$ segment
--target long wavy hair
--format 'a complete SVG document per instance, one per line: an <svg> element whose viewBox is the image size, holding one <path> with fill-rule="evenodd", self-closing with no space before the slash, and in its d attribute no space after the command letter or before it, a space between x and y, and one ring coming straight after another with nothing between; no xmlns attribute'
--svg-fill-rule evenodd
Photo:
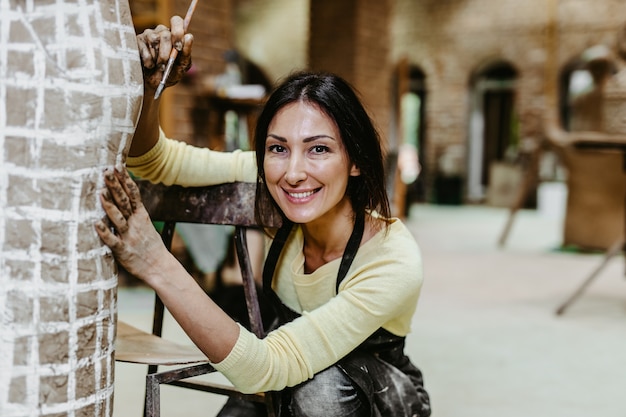
<svg viewBox="0 0 626 417"><path fill-rule="evenodd" d="M301 101L316 106L335 122L348 155L349 160L360 169L360 176L350 176L346 192L355 214L375 211L384 218L390 218L390 208L386 190L383 155L379 134L362 104L354 88L346 81L337 75L329 73L304 71L292 74L279 84L269 97L257 121L254 138L258 171L256 207L257 215L263 218L272 207L277 210L285 217L271 196L265 184L264 162L265 156L265 147L269 125L279 110L291 103Z"/></svg>

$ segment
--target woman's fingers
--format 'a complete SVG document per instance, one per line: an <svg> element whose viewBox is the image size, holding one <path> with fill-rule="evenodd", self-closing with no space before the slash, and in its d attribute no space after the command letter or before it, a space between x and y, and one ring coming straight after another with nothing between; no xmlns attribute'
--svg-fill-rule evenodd
<svg viewBox="0 0 626 417"><path fill-rule="evenodd" d="M153 29L147 29L137 36L137 44L144 73L151 77L155 77L164 71L168 59L172 48L172 35L169 28L163 25L159 25Z"/></svg>
<svg viewBox="0 0 626 417"><path fill-rule="evenodd" d="M120 250L120 246L124 244L119 237L115 235L107 225L105 220L100 220L95 223L97 233L103 242L112 249L115 253Z"/></svg>
<svg viewBox="0 0 626 417"><path fill-rule="evenodd" d="M131 211L134 213L142 205L141 195L139 189L137 185L130 176L126 170L121 172L116 170L115 173L127 196Z"/></svg>
<svg viewBox="0 0 626 417"><path fill-rule="evenodd" d="M126 171L115 171L108 169L104 174L106 189L101 192L100 197L101 203L111 223L119 235L124 234L128 231L130 218L139 207L143 207L139 190L136 184L130 177Z"/></svg>
<svg viewBox="0 0 626 417"><path fill-rule="evenodd" d="M191 64L191 59L192 49L194 38L191 33L186 33L183 38L183 44L179 58L181 62L181 66L184 66L187 70ZM183 62L187 65L182 65Z"/></svg>
<svg viewBox="0 0 626 417"><path fill-rule="evenodd" d="M148 70L154 69L160 63L158 62L159 56L159 51L167 45L162 45L161 39L164 33L169 33L168 28L163 25L160 25L153 29L147 29L137 36L138 47L143 67Z"/></svg>
<svg viewBox="0 0 626 417"><path fill-rule="evenodd" d="M113 227L114 227L118 234L125 234L128 230L128 218L121 212L116 203L111 196L109 189L104 189L100 195L100 199L102 206L105 211L107 216Z"/></svg>
<svg viewBox="0 0 626 417"><path fill-rule="evenodd" d="M159 32L159 38L160 36L159 45L157 63L157 65L164 67L168 61L172 48L172 33L168 30L164 30Z"/></svg>
<svg viewBox="0 0 626 417"><path fill-rule="evenodd" d="M172 37L172 41L175 48L180 51L183 45L183 37L185 33L184 24L184 20L179 16L173 16L170 20L170 29Z"/></svg>
<svg viewBox="0 0 626 417"><path fill-rule="evenodd" d="M117 206L117 208L126 220L131 216L133 209L128 193L120 181L120 177L110 169L105 171L104 179L109 194L104 196L106 202L106 197Z"/></svg>
<svg viewBox="0 0 626 417"><path fill-rule="evenodd" d="M182 48L178 54L176 63L174 69L174 73L168 81L171 81L172 83L176 83L183 78L186 72L190 69L192 62L191 52L194 38L192 34L185 34L183 38L183 43Z"/></svg>

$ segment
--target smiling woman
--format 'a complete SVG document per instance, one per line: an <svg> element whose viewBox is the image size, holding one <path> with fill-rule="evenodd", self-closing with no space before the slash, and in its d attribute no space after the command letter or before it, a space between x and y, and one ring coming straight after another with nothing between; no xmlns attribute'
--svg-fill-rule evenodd
<svg viewBox="0 0 626 417"><path fill-rule="evenodd" d="M413 237L399 219L390 217L383 172L383 158L379 137L353 89L346 81L332 74L300 72L287 78L270 95L259 117L255 135L255 152L221 153L166 138L158 128L158 104L145 102L137 131L146 133L134 137L128 165L134 174L147 179L183 185L205 185L237 181L257 181L256 213L278 209L284 218L281 229L267 231L266 241L269 248L263 273L263 290L275 306L278 325L262 340L233 321L209 299L195 281L164 248L147 215L133 183L125 173L109 172L105 177L106 186L101 199L113 230L100 221L97 232L125 268L154 288L178 322L215 365L241 392L283 391L282 413L287 416L429 416L431 409L420 372L404 354L405 335L409 332L422 284L421 254ZM229 400L219 416L237 416L238 400ZM145 98L157 86L157 77L147 76ZM172 19L172 39L183 36ZM183 47L183 60L190 58L190 44ZM153 42L143 44L139 35L140 49L156 47ZM206 312L205 319L197 321L198 311ZM159 68L151 60L144 68Z"/></svg>

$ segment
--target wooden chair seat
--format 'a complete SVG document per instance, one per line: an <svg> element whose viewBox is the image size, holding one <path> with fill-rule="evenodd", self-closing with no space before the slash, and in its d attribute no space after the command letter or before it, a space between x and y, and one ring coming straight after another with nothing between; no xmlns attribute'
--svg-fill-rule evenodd
<svg viewBox="0 0 626 417"><path fill-rule="evenodd" d="M124 322L118 320L117 329L116 349L115 360L123 362L152 365L177 365L209 362L207 358L195 345L185 345L174 342L139 329Z"/></svg>

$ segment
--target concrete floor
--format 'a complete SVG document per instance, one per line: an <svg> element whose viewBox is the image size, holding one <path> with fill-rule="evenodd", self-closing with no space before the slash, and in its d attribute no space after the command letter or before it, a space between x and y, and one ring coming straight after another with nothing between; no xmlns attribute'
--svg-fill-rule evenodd
<svg viewBox="0 0 626 417"><path fill-rule="evenodd" d="M426 386L431 396L434 417L626 417L626 283L623 257L613 259L582 296L561 316L555 316L554 311L580 284L602 259L602 254L576 254L559 252L562 219L532 210L519 212L506 245L502 250L495 245L507 217L507 210L487 207L415 205L408 222L421 247L425 268L425 283L411 333L408 337L408 353L424 373ZM215 415L224 398L168 386L162 388L162 416L205 417ZM145 369L139 366L117 363L114 417L141 416ZM122 319L148 329L152 296L147 289L120 289L119 296L119 314ZM182 336L171 325L166 331L167 335Z"/></svg>

